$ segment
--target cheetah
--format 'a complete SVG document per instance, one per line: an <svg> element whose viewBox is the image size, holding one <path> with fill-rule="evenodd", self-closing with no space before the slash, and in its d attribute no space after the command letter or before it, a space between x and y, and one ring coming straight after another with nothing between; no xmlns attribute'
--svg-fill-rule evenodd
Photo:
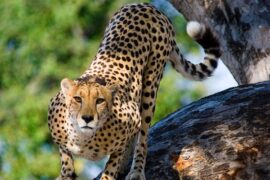
<svg viewBox="0 0 270 180"><path fill-rule="evenodd" d="M191 80L202 80L210 76L216 67L221 53L219 43L209 28L197 22L190 22L187 27L188 34L196 40L205 50L204 62L195 65L184 58L176 44L173 27L169 19L152 5L144 3L127 5L123 6L119 11L114 14L105 30L104 38L94 59L89 67L78 79L72 80L65 78L60 83L61 90L50 101L48 112L48 124L53 140L59 147L61 162L61 173L58 179L76 179L75 170L73 164L73 157L77 156L96 161L108 155L109 159L101 176L101 180L108 180L117 179L119 173L120 165L123 161L123 157L131 138L136 138L132 163L130 171L126 178L128 180L136 179L145 180L144 170L147 151L147 134L154 111L157 92L166 62L170 61L175 70Z"/></svg>

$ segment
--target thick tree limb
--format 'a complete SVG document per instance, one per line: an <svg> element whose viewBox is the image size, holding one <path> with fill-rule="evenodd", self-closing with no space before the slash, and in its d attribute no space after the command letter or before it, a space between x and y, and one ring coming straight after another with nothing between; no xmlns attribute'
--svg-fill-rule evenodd
<svg viewBox="0 0 270 180"><path fill-rule="evenodd" d="M199 0L171 0L174 6L189 20L196 20L204 23L216 31L221 43L223 50L223 55L221 58L239 84L253 83L268 80L270 79L270 1L262 0Z"/></svg>
<svg viewBox="0 0 270 180"><path fill-rule="evenodd" d="M149 145L146 168L146 178L150 180L174 180L179 178L184 179L205 179L209 180L214 179L259 179L270 179L270 81L256 84L242 86L230 89L202 99L187 106L172 114L152 127L149 134Z"/></svg>
<svg viewBox="0 0 270 180"><path fill-rule="evenodd" d="M146 168L146 172L148 179L176 179L176 175L171 168L174 167L179 173L179 177L186 179L211 179L221 178L228 179L237 177L241 179L252 179L263 178L270 179L270 82L266 82L253 85L243 86L227 90L193 103L174 113L162 121L151 128L149 136L149 150ZM177 159L176 164L173 159Z"/></svg>

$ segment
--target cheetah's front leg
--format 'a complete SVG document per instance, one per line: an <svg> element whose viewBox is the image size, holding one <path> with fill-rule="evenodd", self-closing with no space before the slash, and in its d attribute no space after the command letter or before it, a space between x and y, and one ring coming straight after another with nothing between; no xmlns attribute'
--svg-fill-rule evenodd
<svg viewBox="0 0 270 180"><path fill-rule="evenodd" d="M136 144L135 146L133 159L131 169L125 179L128 180L145 180L145 172L144 174L145 161L147 153L147 134L149 126L149 123L142 122L140 129L140 131L138 132ZM147 118L149 117L148 115Z"/></svg>
<svg viewBox="0 0 270 180"><path fill-rule="evenodd" d="M110 155L110 157L107 163L106 164L105 170L103 172L101 178L101 180L115 180L117 177L119 172L120 164L121 160L122 162L123 156L123 152L121 151L117 152L116 152Z"/></svg>
<svg viewBox="0 0 270 180"><path fill-rule="evenodd" d="M68 152L67 152L61 148L59 148L61 159L61 175L56 179L59 180L75 180L77 176L76 177L75 170L73 164L73 160L72 155Z"/></svg>
<svg viewBox="0 0 270 180"><path fill-rule="evenodd" d="M125 180L146 180L144 170L145 163L145 159L147 154L147 146L146 141L147 143L147 137L142 135L140 131L138 134L137 141L137 143L135 147L133 160L132 163L131 169L127 176L126 176Z"/></svg>

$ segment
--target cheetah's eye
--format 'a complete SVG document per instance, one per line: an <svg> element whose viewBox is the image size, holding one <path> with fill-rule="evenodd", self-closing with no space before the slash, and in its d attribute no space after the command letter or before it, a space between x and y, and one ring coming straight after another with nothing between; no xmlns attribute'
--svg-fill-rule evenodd
<svg viewBox="0 0 270 180"><path fill-rule="evenodd" d="M81 103L82 102L82 98L78 96L75 96L73 97L76 102Z"/></svg>
<svg viewBox="0 0 270 180"><path fill-rule="evenodd" d="M104 100L106 99L100 98L99 98L96 100L96 104L100 104L106 101Z"/></svg>

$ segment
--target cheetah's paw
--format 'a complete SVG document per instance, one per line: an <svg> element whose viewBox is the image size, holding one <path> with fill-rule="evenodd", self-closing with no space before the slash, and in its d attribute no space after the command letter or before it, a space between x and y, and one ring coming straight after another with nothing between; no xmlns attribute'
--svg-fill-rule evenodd
<svg viewBox="0 0 270 180"><path fill-rule="evenodd" d="M130 171L128 175L126 176L125 180L146 180L144 172L141 172L141 173L137 171Z"/></svg>

